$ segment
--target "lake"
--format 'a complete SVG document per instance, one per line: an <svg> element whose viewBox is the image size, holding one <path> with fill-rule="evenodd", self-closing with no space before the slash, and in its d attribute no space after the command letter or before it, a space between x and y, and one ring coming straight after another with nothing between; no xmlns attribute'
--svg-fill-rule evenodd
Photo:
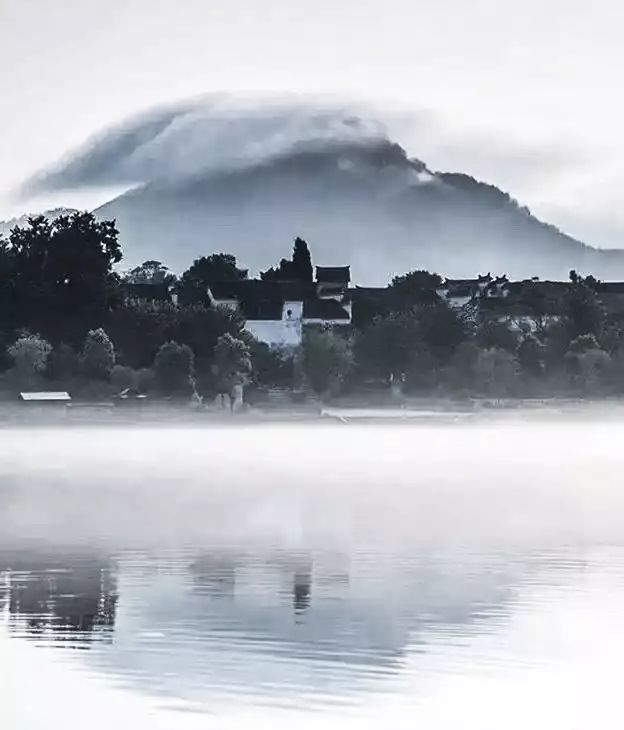
<svg viewBox="0 0 624 730"><path fill-rule="evenodd" d="M189 426L5 427L0 434L0 725L15 730L129 727L135 729L266 727L414 728L619 728L619 659L624 649L624 494L622 490L624 423L615 412L580 411L564 416L413 419L400 423L375 421Z"/></svg>

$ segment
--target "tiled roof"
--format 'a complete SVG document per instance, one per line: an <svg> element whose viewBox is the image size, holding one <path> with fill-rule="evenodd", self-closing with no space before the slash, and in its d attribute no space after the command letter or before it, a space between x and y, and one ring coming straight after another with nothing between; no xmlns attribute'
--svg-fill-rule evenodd
<svg viewBox="0 0 624 730"><path fill-rule="evenodd" d="M284 282L253 279L236 281L215 283L210 285L210 291L215 299L243 299L248 300L301 301L307 296L312 296L314 291L314 284L292 281Z"/></svg>
<svg viewBox="0 0 624 730"><path fill-rule="evenodd" d="M319 283L331 283L347 285L351 279L349 266L339 267L330 267L316 266L316 281Z"/></svg>
<svg viewBox="0 0 624 730"><path fill-rule="evenodd" d="M323 300L321 299L312 298L304 300L303 308L303 319L340 320L350 320L349 312L337 301L332 299Z"/></svg>

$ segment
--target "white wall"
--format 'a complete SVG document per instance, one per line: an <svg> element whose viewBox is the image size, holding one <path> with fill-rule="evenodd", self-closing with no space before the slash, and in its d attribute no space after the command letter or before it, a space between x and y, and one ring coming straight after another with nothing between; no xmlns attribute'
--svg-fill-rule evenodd
<svg viewBox="0 0 624 730"><path fill-rule="evenodd" d="M283 320L301 320L303 315L303 301L285 301L283 307L283 311L282 316ZM290 315L287 313L290 312Z"/></svg>
<svg viewBox="0 0 624 730"><path fill-rule="evenodd" d="M245 327L256 339L272 346L299 346L302 341L302 327L300 318L294 319L288 320L247 320Z"/></svg>

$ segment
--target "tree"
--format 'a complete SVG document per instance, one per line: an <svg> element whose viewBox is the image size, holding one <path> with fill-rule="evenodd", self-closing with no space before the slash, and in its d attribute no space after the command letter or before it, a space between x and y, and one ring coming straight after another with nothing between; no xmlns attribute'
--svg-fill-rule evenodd
<svg viewBox="0 0 624 730"><path fill-rule="evenodd" d="M443 302L417 308L414 313L418 320L423 339L431 353L440 363L447 363L458 347L466 338L468 329L465 321L461 319L457 312Z"/></svg>
<svg viewBox="0 0 624 730"><path fill-rule="evenodd" d="M578 278L572 279L572 283L563 299L563 314L570 340L584 334L592 334L599 338L602 332L606 318L606 312L595 292L587 282Z"/></svg>
<svg viewBox="0 0 624 730"><path fill-rule="evenodd" d="M38 335L30 334L24 334L15 341L15 343L8 348L8 353L14 363L16 371L19 376L29 377L41 374L45 371L48 358L52 350L50 344Z"/></svg>
<svg viewBox="0 0 624 730"><path fill-rule="evenodd" d="M61 343L55 347L51 353L47 363L46 374L54 380L64 381L73 379L80 374L82 365L80 356L76 350L65 343Z"/></svg>
<svg viewBox="0 0 624 730"><path fill-rule="evenodd" d="M528 334L523 337L518 346L517 356L520 368L525 374L535 377L541 375L543 368L543 347L539 340L532 334Z"/></svg>
<svg viewBox="0 0 624 730"><path fill-rule="evenodd" d="M168 395L188 395L192 392L194 385L193 377L194 373L194 356L191 348L186 345L181 345L174 341L170 341L160 346L154 360L153 368L156 385L162 392Z"/></svg>
<svg viewBox="0 0 624 730"><path fill-rule="evenodd" d="M575 339L570 345L570 348L566 354L565 359L571 383L574 387L586 393L596 393L608 382L612 363L611 358L608 353L601 349L593 335L585 335Z"/></svg>
<svg viewBox="0 0 624 730"><path fill-rule="evenodd" d="M306 242L302 238L296 237L294 244L292 259L281 259L279 266L275 268L272 267L260 274L262 280L287 281L299 281L310 284L313 280L313 270L310 253Z"/></svg>
<svg viewBox="0 0 624 730"><path fill-rule="evenodd" d="M15 298L15 260L9 242L0 235L0 334L3 338L13 334L15 330L19 317L19 313L17 308Z"/></svg>
<svg viewBox="0 0 624 730"><path fill-rule="evenodd" d="M496 348L505 350L510 353L515 353L519 343L519 337L518 333L512 330L507 321L487 318L479 326L476 334L478 344L484 349Z"/></svg>
<svg viewBox="0 0 624 730"><path fill-rule="evenodd" d="M517 369L517 361L509 352L501 348L493 347L480 352L476 367L476 377L477 385L483 393L494 396L505 396L509 395L516 381Z"/></svg>
<svg viewBox="0 0 624 730"><path fill-rule="evenodd" d="M137 371L130 367L116 364L112 369L110 377L110 381L119 392L129 389L137 389L139 379Z"/></svg>
<svg viewBox="0 0 624 730"><path fill-rule="evenodd" d="M219 282L246 280L249 272L245 269L238 268L236 257L230 254L222 253L216 253L196 259L190 267L182 274L178 286L178 292L181 304L203 304L207 302L207 290L210 285Z"/></svg>
<svg viewBox="0 0 624 730"><path fill-rule="evenodd" d="M478 346L472 340L462 342L457 348L451 361L449 370L450 382L453 387L461 391L470 390L474 387L477 376L477 365L481 352Z"/></svg>
<svg viewBox="0 0 624 730"><path fill-rule="evenodd" d="M101 322L116 296L117 278L111 268L121 260L121 250L118 241L118 233L113 221L99 221L90 213L75 213L58 217L52 222L42 216L30 218L27 227L15 227L11 232L5 254L8 258L12 274L12 294L16 317L15 325L38 330L55 341L63 339L70 342L80 341L87 329Z"/></svg>
<svg viewBox="0 0 624 730"><path fill-rule="evenodd" d="M336 393L352 369L354 360L350 341L332 330L323 330L313 329L304 331L303 348L303 365L305 374L312 388L320 395L328 395L332 393Z"/></svg>
<svg viewBox="0 0 624 730"><path fill-rule="evenodd" d="M176 277L162 262L155 260L148 260L127 272L123 279L130 284L172 285L176 282Z"/></svg>
<svg viewBox="0 0 624 730"><path fill-rule="evenodd" d="M114 347L111 341L106 333L101 327L96 330L90 330L87 335L83 350L83 368L86 375L97 380L109 380L111 372L115 366L116 358Z"/></svg>
<svg viewBox="0 0 624 730"><path fill-rule="evenodd" d="M415 270L405 274L394 277L390 285L394 305L399 311L412 309L415 305L430 304L439 301L437 290L442 284L442 279L438 274L429 272L425 270Z"/></svg>
<svg viewBox="0 0 624 730"><path fill-rule="evenodd" d="M587 333L579 336L570 342L568 352L577 354L581 354L591 350L597 350L601 348L594 334Z"/></svg>
<svg viewBox="0 0 624 730"><path fill-rule="evenodd" d="M216 308L195 305L178 308L167 302L130 302L111 312L107 322L107 330L116 344L121 362L136 368L150 367L158 349L164 342L173 341L190 346L196 357L196 367L198 371L212 363L214 348L219 337L227 332L238 338L244 326L244 320L239 313L227 308Z"/></svg>
<svg viewBox="0 0 624 730"><path fill-rule="evenodd" d="M310 251L306 242L302 238L298 237L295 239L292 260L293 271L295 278L299 281L312 283L313 279L313 270Z"/></svg>
<svg viewBox="0 0 624 730"><path fill-rule="evenodd" d="M403 380L410 367L416 353L426 348L421 327L417 317L411 312L394 312L385 317L376 318L372 324L357 334L355 342L355 356L359 371L364 375L383 378L386 382Z"/></svg>
<svg viewBox="0 0 624 730"><path fill-rule="evenodd" d="M214 352L214 360L219 393L231 393L235 385L245 385L252 371L252 366L249 347L243 339L236 338L227 333L218 338Z"/></svg>
<svg viewBox="0 0 624 730"><path fill-rule="evenodd" d="M254 384L261 386L274 386L283 387L294 386L296 379L295 357L290 350L272 347L256 339L246 332L241 338L248 344L252 365L252 377Z"/></svg>

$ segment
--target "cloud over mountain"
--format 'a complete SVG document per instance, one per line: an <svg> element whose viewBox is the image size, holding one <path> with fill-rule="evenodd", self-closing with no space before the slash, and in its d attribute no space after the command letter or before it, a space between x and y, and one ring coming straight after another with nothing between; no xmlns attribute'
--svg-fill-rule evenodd
<svg viewBox="0 0 624 730"><path fill-rule="evenodd" d="M359 282L382 283L395 273L414 268L429 268L454 276L471 276L480 271L504 271L515 277L565 278L572 267L606 279L624 277L624 252L595 250L535 218L530 211L501 190L465 175L434 172L392 140L385 126L361 106L297 98L259 99L219 95L190 101L146 112L96 136L56 165L25 182L24 191L30 194L73 188L120 186L127 190L97 210L99 215L117 218L128 263L157 257L175 269L185 268L194 257L214 251L230 251L253 270L271 265L287 254L296 235L308 238L318 263L351 263Z"/></svg>

